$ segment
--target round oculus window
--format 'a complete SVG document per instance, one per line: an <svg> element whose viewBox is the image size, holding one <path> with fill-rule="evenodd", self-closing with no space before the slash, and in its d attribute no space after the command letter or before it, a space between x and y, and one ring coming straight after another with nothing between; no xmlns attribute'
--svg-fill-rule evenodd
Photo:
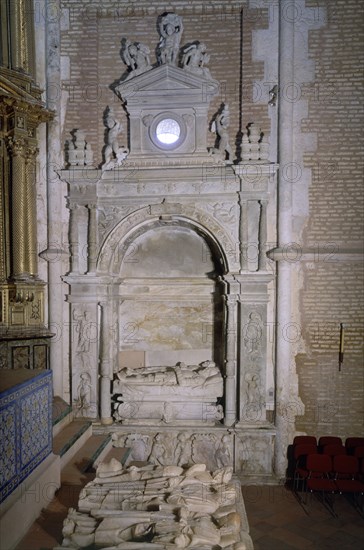
<svg viewBox="0 0 364 550"><path fill-rule="evenodd" d="M164 145L170 145L175 144L179 140L181 133L181 128L179 124L175 119L169 118L163 118L157 125L155 131L156 137L159 142Z"/></svg>

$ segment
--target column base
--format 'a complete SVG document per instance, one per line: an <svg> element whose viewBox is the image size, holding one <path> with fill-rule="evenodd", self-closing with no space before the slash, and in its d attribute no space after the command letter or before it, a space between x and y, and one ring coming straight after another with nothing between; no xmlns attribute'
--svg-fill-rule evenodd
<svg viewBox="0 0 364 550"><path fill-rule="evenodd" d="M100 419L102 425L109 425L113 424L114 421L112 417L102 417L101 420Z"/></svg>

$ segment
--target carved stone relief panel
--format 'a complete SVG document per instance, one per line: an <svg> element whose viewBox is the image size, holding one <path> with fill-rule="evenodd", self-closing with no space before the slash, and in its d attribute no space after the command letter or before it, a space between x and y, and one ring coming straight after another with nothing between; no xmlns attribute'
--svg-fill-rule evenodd
<svg viewBox="0 0 364 550"><path fill-rule="evenodd" d="M205 463L210 470L232 466L234 461L234 434L225 430L209 431L174 429L172 434L170 430L148 431L141 429L142 431L121 433L115 432L112 437L114 446L132 448L127 462L136 461L147 461L153 464L166 466L173 464L180 466L189 466L196 464Z"/></svg>
<svg viewBox="0 0 364 550"><path fill-rule="evenodd" d="M78 417L88 417L93 418L97 417L98 409L97 397L98 377L97 367L98 331L96 313L96 308L88 304L72 304L72 318L71 331L72 337L71 341L72 347L72 399L75 415Z"/></svg>
<svg viewBox="0 0 364 550"><path fill-rule="evenodd" d="M242 475L253 476L265 475L269 476L272 475L273 456L274 444L274 432L268 430L263 433L258 433L254 431L250 432L236 432L235 443L235 467Z"/></svg>
<svg viewBox="0 0 364 550"><path fill-rule="evenodd" d="M266 317L265 306L257 304L247 304L245 303L241 305L241 322L240 345L241 366L240 379L240 422L250 424L266 422L265 398L266 392Z"/></svg>
<svg viewBox="0 0 364 550"><path fill-rule="evenodd" d="M233 439L231 435L225 435L210 433L205 433L201 434L194 434L192 440L192 463L206 463L209 469L214 470L216 469L233 465Z"/></svg>

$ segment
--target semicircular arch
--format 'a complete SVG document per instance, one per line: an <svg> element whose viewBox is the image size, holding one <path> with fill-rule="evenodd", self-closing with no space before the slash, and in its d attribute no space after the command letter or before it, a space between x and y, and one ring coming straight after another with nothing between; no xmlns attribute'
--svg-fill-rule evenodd
<svg viewBox="0 0 364 550"><path fill-rule="evenodd" d="M239 270L238 248L226 230L208 213L191 205L186 205L170 203L164 203L144 207L128 215L112 230L103 243L99 254L97 271L100 273L118 276L120 272L122 263L131 244L138 236L156 226L187 227L199 234L206 242L210 249L215 261L220 265L223 274Z"/></svg>

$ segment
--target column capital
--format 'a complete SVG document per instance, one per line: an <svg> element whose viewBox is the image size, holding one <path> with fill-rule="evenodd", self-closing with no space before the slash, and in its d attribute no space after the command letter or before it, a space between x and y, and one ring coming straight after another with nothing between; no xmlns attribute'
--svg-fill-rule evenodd
<svg viewBox="0 0 364 550"><path fill-rule="evenodd" d="M36 158L39 152L39 150L36 146L30 145L29 144L26 148L25 153L25 158L27 163L34 163L36 162Z"/></svg>
<svg viewBox="0 0 364 550"><path fill-rule="evenodd" d="M67 206L68 206L68 209L74 213L76 213L80 211L82 207L81 205L75 202L69 202Z"/></svg>
<svg viewBox="0 0 364 550"><path fill-rule="evenodd" d="M227 307L232 307L236 306L238 299L238 295L234 294L226 294L228 295L224 295L224 297Z"/></svg>
<svg viewBox="0 0 364 550"><path fill-rule="evenodd" d="M11 136L7 138L7 146L10 154L14 157L18 156L22 156L25 157L27 153L27 145L26 140L22 137L17 137Z"/></svg>

